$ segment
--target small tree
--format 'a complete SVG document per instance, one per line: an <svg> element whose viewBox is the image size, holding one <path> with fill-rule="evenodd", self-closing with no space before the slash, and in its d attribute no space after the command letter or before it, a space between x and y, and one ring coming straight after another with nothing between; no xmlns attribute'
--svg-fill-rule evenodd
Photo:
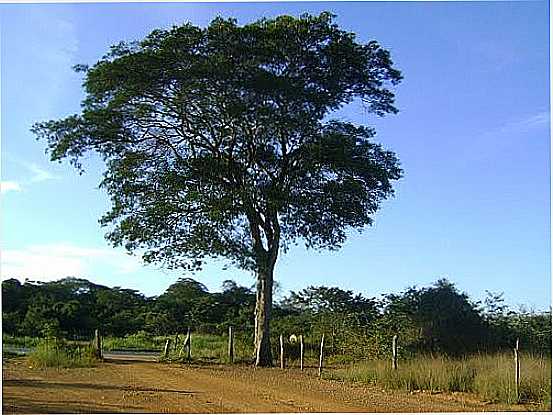
<svg viewBox="0 0 553 415"><path fill-rule="evenodd" d="M360 45L353 34L339 29L328 12L318 16L280 17L239 27L234 19L215 18L206 29L187 24L166 30L155 30L141 42L120 43L92 67L78 65L75 70L83 72L86 93L81 114L34 125L33 133L47 141L52 160L70 159L77 168L85 151L97 151L108 164L101 184L112 197L112 209L100 221L114 226L106 237L115 245L123 245L130 251L144 247L146 262L161 262L168 266L197 270L206 257L223 257L256 274L255 345L256 365L272 365L268 328L272 304L273 273L280 249L301 238L309 248L338 249L346 238L346 229L368 226L381 201L393 194L392 182L402 176L395 154L370 141L374 134L373 129L328 119L328 114L357 98L363 101L368 111L380 115L395 113L394 95L387 87L400 81L401 75L393 66L388 52L375 41Z"/></svg>
<svg viewBox="0 0 553 415"><path fill-rule="evenodd" d="M391 294L386 296L386 302L385 315L392 316L401 322L404 327L418 328L419 334L419 346L428 351L435 352L441 352L452 355L460 355L478 350L483 345L485 337L485 322L478 309L478 304L471 301L467 294L459 291L454 284L445 279L440 279L431 286L422 288L412 287L399 294Z"/></svg>

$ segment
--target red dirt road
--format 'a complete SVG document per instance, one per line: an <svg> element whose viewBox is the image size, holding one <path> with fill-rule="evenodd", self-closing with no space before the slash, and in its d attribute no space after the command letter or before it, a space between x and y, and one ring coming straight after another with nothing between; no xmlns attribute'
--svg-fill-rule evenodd
<svg viewBox="0 0 553 415"><path fill-rule="evenodd" d="M481 402L469 394L410 394L403 392L385 392L375 387L318 379L314 370L310 368L303 373L296 369L256 369L240 366L192 366L117 359L110 359L94 368L70 369L31 369L23 358L4 361L3 374L3 413L112 413L116 412L185 413L352 412L390 412L519 411L532 409L522 406L491 405Z"/></svg>

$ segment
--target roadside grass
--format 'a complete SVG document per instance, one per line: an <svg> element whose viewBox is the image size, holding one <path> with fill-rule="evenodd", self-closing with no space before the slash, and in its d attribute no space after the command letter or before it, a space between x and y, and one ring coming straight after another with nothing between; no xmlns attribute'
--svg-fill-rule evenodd
<svg viewBox="0 0 553 415"><path fill-rule="evenodd" d="M356 381L378 385L388 389L399 389L409 391L452 392L473 392L485 400L510 404L519 402L532 403L551 411L551 357L534 356L527 354L521 354L521 382L518 398L515 386L513 357L508 354L481 354L459 359L443 357L421 357L411 360L399 362L397 371L392 369L390 361L369 361L353 364L348 367L327 372L326 378L342 380Z"/></svg>
<svg viewBox="0 0 553 415"><path fill-rule="evenodd" d="M36 345L35 349L29 354L29 361L32 366L41 368L46 367L71 368L80 367L93 367L98 361L95 355L95 351L91 345L84 346L75 344L69 344L63 340L45 339Z"/></svg>
<svg viewBox="0 0 553 415"><path fill-rule="evenodd" d="M8 346L24 348L34 347L41 342L41 338L37 337L21 336L15 336L4 333L2 335L2 341L4 346Z"/></svg>
<svg viewBox="0 0 553 415"><path fill-rule="evenodd" d="M121 350L148 351L157 351L162 349L165 343L166 337L158 336L151 336L144 332L138 332L138 333L121 337L102 337L102 347L104 351Z"/></svg>
<svg viewBox="0 0 553 415"><path fill-rule="evenodd" d="M12 352L3 350L2 353L2 360L5 361L16 358L22 357L22 355L17 353Z"/></svg>
<svg viewBox="0 0 553 415"><path fill-rule="evenodd" d="M228 348L228 336L224 336L211 334L196 334L192 333L191 340L191 362L205 362L225 364L229 363ZM252 357L251 352L252 346L250 340L242 336L234 336L234 362L239 363L250 362ZM174 343L175 337L171 336L163 339L171 338L171 343L169 351L168 361L178 361L187 362L187 349L182 347L186 336L180 336L177 344Z"/></svg>

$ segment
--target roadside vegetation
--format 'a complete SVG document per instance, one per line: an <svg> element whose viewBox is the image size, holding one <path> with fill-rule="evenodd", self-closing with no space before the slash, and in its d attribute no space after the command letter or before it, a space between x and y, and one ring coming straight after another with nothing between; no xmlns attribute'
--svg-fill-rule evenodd
<svg viewBox="0 0 553 415"><path fill-rule="evenodd" d="M35 367L55 367L62 368L91 367L98 363L98 359L96 358L95 351L91 345L70 344L63 340L57 339L44 339L36 346L29 356L29 363Z"/></svg>
<svg viewBox="0 0 553 415"><path fill-rule="evenodd" d="M440 280L428 287L411 287L402 292L371 298L335 287L310 287L290 294L274 305L271 337L272 353L276 363L280 354L279 335L283 335L287 367L299 367L299 344L291 341L289 337L303 335L305 346L305 367L317 367L321 335L325 333L325 377L376 384L389 389L476 393L484 400L511 403L515 401L537 403L547 409L551 404L551 313L520 309L512 310L504 302L501 294L491 293L482 301L474 301L447 280ZM53 282L27 282L23 285L14 279L2 281L4 345L34 350L31 356L35 366L77 367L95 364L93 350L89 347L96 328L101 332L103 351L154 351L162 358L166 341L170 339L167 360L188 362L187 351L182 347L188 328L192 329L191 363L228 363L228 328L232 325L234 333L234 363L253 364L253 322L255 295L253 289L226 280L220 292L210 292L199 282L189 279L179 279L160 296L148 298L133 290L101 286L82 279L67 278ZM513 348L518 338L521 352L521 384L518 399L514 391ZM391 370L391 344L393 335L398 335L398 371Z"/></svg>
<svg viewBox="0 0 553 415"><path fill-rule="evenodd" d="M522 375L518 397L513 376L513 359L511 354L498 354L476 355L460 358L420 356L416 358L400 362L398 369L393 370L390 361L376 360L353 364L347 367L330 371L325 377L332 379L354 381L377 385L389 389L397 389L413 392L427 391L432 392L472 392L477 394L484 400L511 404L521 402L538 404L541 409L551 410L551 357L527 355L521 356L522 366Z"/></svg>

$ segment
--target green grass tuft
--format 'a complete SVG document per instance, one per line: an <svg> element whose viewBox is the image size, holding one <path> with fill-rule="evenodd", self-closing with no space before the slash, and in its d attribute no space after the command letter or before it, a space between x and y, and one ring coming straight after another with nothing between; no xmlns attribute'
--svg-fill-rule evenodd
<svg viewBox="0 0 553 415"><path fill-rule="evenodd" d="M89 367L94 366L98 361L95 355L95 351L91 345L84 346L78 345L72 345L60 340L49 339L41 341L36 347L34 351L29 356L29 360L33 367L57 367L62 368Z"/></svg>

